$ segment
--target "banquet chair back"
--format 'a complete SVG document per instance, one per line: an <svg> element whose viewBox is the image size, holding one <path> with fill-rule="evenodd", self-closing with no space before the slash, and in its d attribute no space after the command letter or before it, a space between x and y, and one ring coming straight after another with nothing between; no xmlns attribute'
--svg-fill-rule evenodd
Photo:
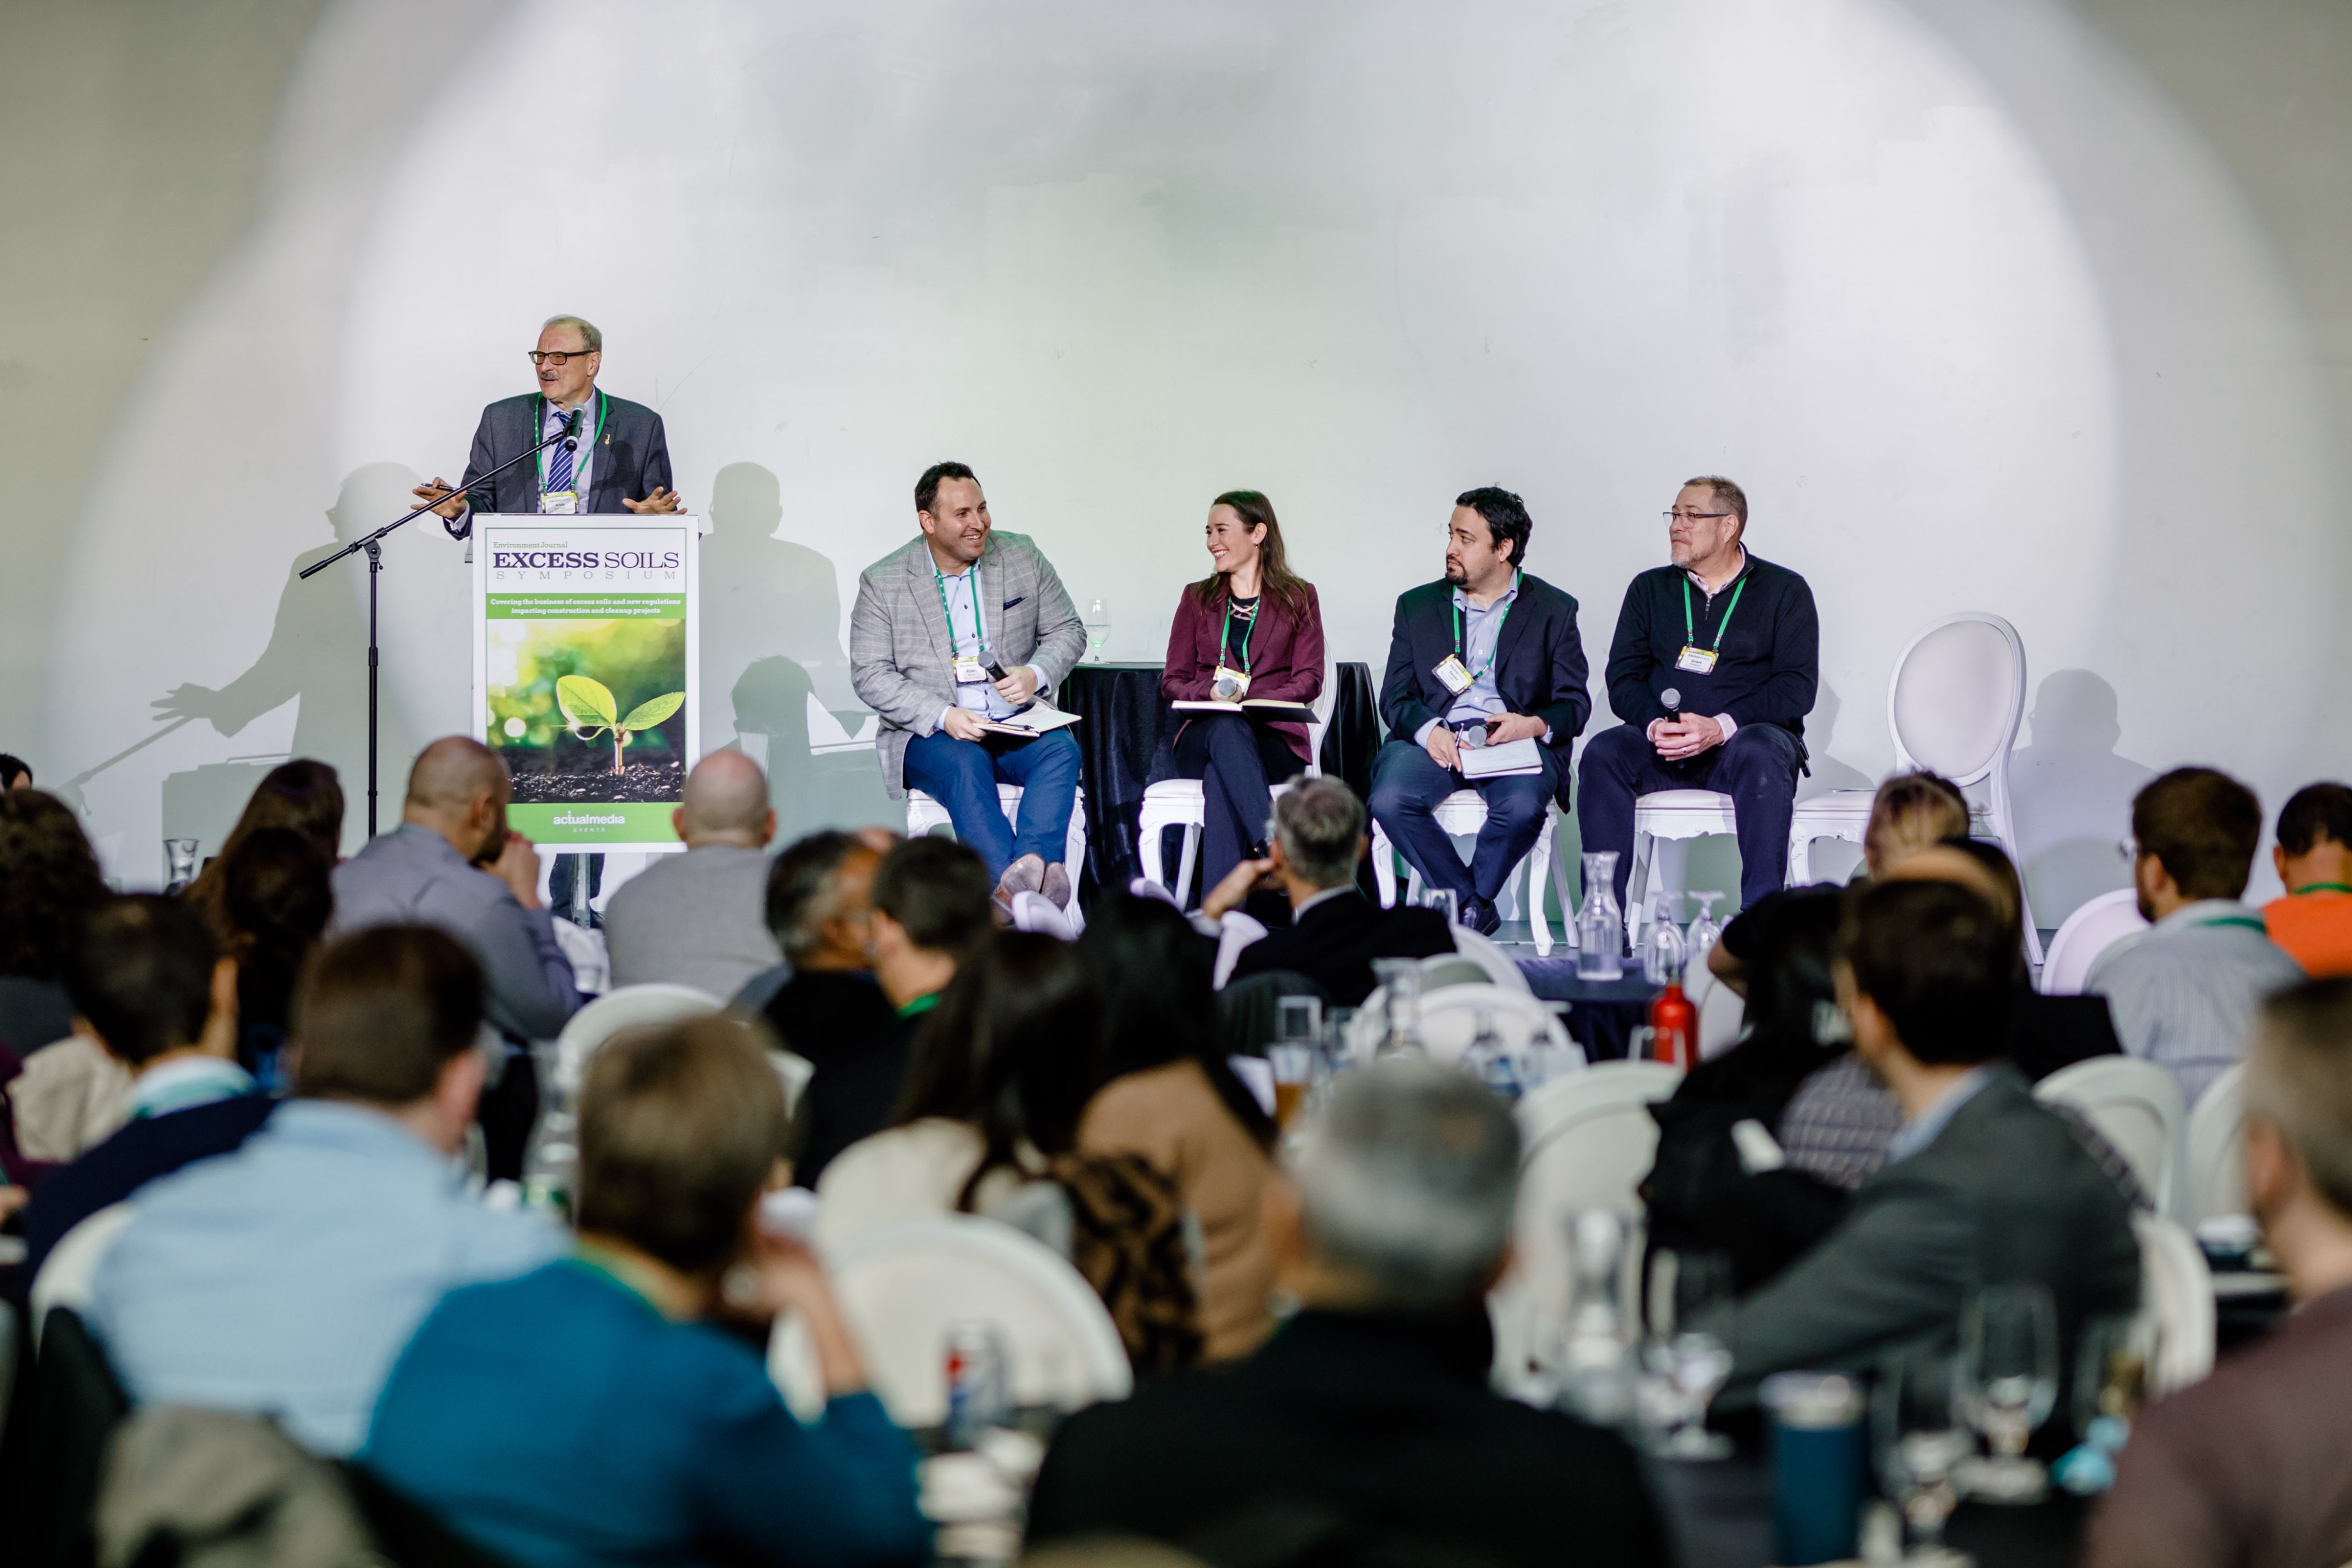
<svg viewBox="0 0 2352 1568"><path fill-rule="evenodd" d="M926 836L941 827L952 828L952 820L944 804L924 791L909 788L907 796L907 837L913 838ZM1064 863L1075 889L1080 881L1087 863L1087 843L1085 818L1085 791L1082 786L1074 789L1073 809L1064 845ZM1016 821L1024 789L1019 786L999 782L997 788L1000 808L1009 821ZM1085 921L1075 896L1070 908L1073 924L1082 929Z"/></svg>
<svg viewBox="0 0 2352 1568"><path fill-rule="evenodd" d="M1510 871L1497 894L1497 907L1505 919L1519 918L1528 921L1538 956L1549 956L1555 944L1544 902L1547 870L1552 866L1557 810L1547 801L1537 840L1526 856ZM1485 799L1475 789L1466 788L1453 791L1437 804L1433 814L1438 826L1453 838L1475 837L1486 824ZM1370 826L1371 853L1375 880L1382 907L1396 906L1396 852L1383 826L1375 818ZM1408 863L1407 904L1415 903L1422 895L1424 882L1419 870ZM1574 911L1562 901L1565 927L1572 931Z"/></svg>
<svg viewBox="0 0 2352 1568"><path fill-rule="evenodd" d="M1219 943L1213 967L1213 986L1222 990L1230 979L1243 949L1267 934L1267 928L1254 917L1239 910L1224 913L1219 923Z"/></svg>
<svg viewBox="0 0 2352 1568"><path fill-rule="evenodd" d="M1719 982L1710 985L1699 1003L1698 1024L1698 1052L1701 1061L1714 1060L1736 1045L1744 1029L1745 999L1729 987Z"/></svg>
<svg viewBox="0 0 2352 1568"><path fill-rule="evenodd" d="M2138 1318L2143 1342L2154 1343L2148 1372L2148 1394L2155 1398L2200 1380L2210 1371L2214 1361L2217 1315L2210 1271L2193 1237L2181 1225L2159 1216L2136 1211L2132 1224L2141 1249L2141 1302Z"/></svg>
<svg viewBox="0 0 2352 1568"><path fill-rule="evenodd" d="M2078 995L2093 966L2115 945L2147 928L2149 923L2139 913L2136 890L2127 887L2095 896L2074 910L2054 932L2042 965L2039 988L2047 995Z"/></svg>
<svg viewBox="0 0 2352 1568"><path fill-rule="evenodd" d="M772 1049L766 1052L782 1084L788 1112L797 1112L802 1093L814 1075L814 1064L805 1058L791 1051Z"/></svg>
<svg viewBox="0 0 2352 1568"><path fill-rule="evenodd" d="M37 1347L48 1312L58 1308L79 1312L88 1307L97 1270L133 1218L129 1202L118 1202L89 1216L66 1233L50 1250L33 1282L28 1301L33 1344Z"/></svg>
<svg viewBox="0 0 2352 1568"><path fill-rule="evenodd" d="M556 1061L565 1091L576 1093L588 1059L607 1040L625 1030L681 1022L723 1010L722 999L698 988L677 983L651 982L620 988L587 1003L572 1015L557 1037Z"/></svg>
<svg viewBox="0 0 2352 1568"><path fill-rule="evenodd" d="M1465 926L1455 926L1452 934L1458 956L1474 960L1495 985L1533 995L1532 988L1524 972L1492 938Z"/></svg>
<svg viewBox="0 0 2352 1568"><path fill-rule="evenodd" d="M989 1325L1004 1342L1009 1383L1015 1405L1068 1410L1129 1394L1133 1378L1118 1331L1108 1311L1084 1278L1054 1250L1009 1226L971 1216L950 1215L874 1231L826 1260L834 1292L862 1354L876 1391L896 1423L911 1430L937 1427L946 1416L945 1348L950 1329L971 1322ZM797 1319L780 1320L771 1340L770 1372L798 1412L823 1407L813 1351Z"/></svg>
<svg viewBox="0 0 2352 1568"><path fill-rule="evenodd" d="M2143 1191L2168 1215L2179 1215L2187 1159L2187 1113L2179 1083L2168 1069L2132 1057L2106 1056L2082 1061L2048 1076L2034 1087L2037 1099L2077 1109L2128 1163Z"/></svg>
<svg viewBox="0 0 2352 1568"><path fill-rule="evenodd" d="M1014 894L1012 902L1012 917L1015 928L1027 933L1047 935L1066 942L1075 940L1076 935L1070 919L1062 907L1037 892L1024 891Z"/></svg>
<svg viewBox="0 0 2352 1568"><path fill-rule="evenodd" d="M1477 1035L1482 1017L1492 1025L1496 1035L1511 1047L1549 1046L1556 1051L1574 1051L1580 1065L1582 1052L1548 1005L1526 990L1480 982L1451 985L1421 994L1419 1015L1423 1049L1435 1061L1451 1063L1460 1060ZM1377 1048L1385 1024L1385 990L1377 988L1349 1026L1351 1054L1367 1061Z"/></svg>
<svg viewBox="0 0 2352 1568"><path fill-rule="evenodd" d="M2179 1218L2191 1227L2206 1218L2249 1213L2244 1159L2245 1106L2245 1063L2234 1063L2211 1082L2189 1114L2186 1140L2185 1206Z"/></svg>

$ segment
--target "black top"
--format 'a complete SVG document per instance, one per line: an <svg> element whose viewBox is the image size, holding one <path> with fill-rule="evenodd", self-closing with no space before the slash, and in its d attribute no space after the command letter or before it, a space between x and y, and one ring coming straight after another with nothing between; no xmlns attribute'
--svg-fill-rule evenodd
<svg viewBox="0 0 2352 1568"><path fill-rule="evenodd" d="M1549 744L1557 749L1562 789L1567 789L1569 751L1590 715L1589 667L1581 643L1575 598L1532 574L1523 575L1498 636L1494 669L1496 691L1510 712L1543 719L1552 729ZM1410 590L1397 601L1389 660L1380 698L1381 715L1392 738L1409 741L1431 718L1442 719L1456 700L1433 672L1448 655L1458 653L1453 599L1455 584L1441 580Z"/></svg>
<svg viewBox="0 0 2352 1568"><path fill-rule="evenodd" d="M1802 738L1804 718L1814 706L1819 673L1819 623L1811 591L1802 576L1749 554L1739 575L1710 597L1691 582L1685 570L1670 565L1642 572L1628 584L1605 672L1612 709L1621 720L1640 729L1668 714L1658 695L1670 688L1681 694L1677 711L1706 716L1727 715L1738 724L1775 723ZM1686 640L1720 654L1709 674L1675 668ZM1690 630L1686 637L1683 590L1689 586Z"/></svg>
<svg viewBox="0 0 2352 1568"><path fill-rule="evenodd" d="M598 392L584 408L582 451L593 444L589 492L581 507L586 513L623 512L622 499L642 500L656 488L671 486L671 468L662 418L647 406ZM469 536L474 514L532 514L538 510L539 458L517 464L478 489L477 477L520 455L541 437L533 423L542 405L539 393L525 393L493 402L484 409L460 488L469 489L467 512L456 521L443 521L453 538Z"/></svg>
<svg viewBox="0 0 2352 1568"><path fill-rule="evenodd" d="M850 1145L890 1124L901 1092L916 1020L898 1017L873 976L864 972L805 971L794 973L770 1000L763 1014L787 1049L809 1061L815 1070L794 1112L794 1184L814 1189L825 1165Z"/></svg>
<svg viewBox="0 0 2352 1568"><path fill-rule="evenodd" d="M200 1160L235 1150L261 1126L278 1102L263 1094L246 1094L131 1122L49 1176L35 1192L22 1217L26 1255L18 1278L29 1283L50 1249L80 1220L128 1197L150 1181Z"/></svg>
<svg viewBox="0 0 2352 1568"><path fill-rule="evenodd" d="M7 975L0 977L0 1043L21 1059L72 1033L73 1007L60 982L54 980Z"/></svg>
<svg viewBox="0 0 2352 1568"><path fill-rule="evenodd" d="M1247 657L1247 646L1261 601L1259 595L1247 598L1231 597L1226 601L1230 613L1219 612L1223 631L1222 658L1230 668L1244 670Z"/></svg>
<svg viewBox="0 0 2352 1568"><path fill-rule="evenodd" d="M1486 1386L1492 1343L1483 1311L1447 1317L1309 1311L1292 1320L1260 1351L1235 1365L1189 1374L1073 1416L1054 1437L1029 1509L1031 1542L1115 1532L1159 1539L1215 1564L1327 1563L1664 1565L1669 1559L1664 1528L1633 1453L1621 1439L1570 1417L1505 1400Z"/></svg>
<svg viewBox="0 0 2352 1568"><path fill-rule="evenodd" d="M1443 915L1432 909L1381 909L1351 887L1309 908L1288 927L1273 930L1241 951L1233 972L1235 978L1276 969L1303 973L1321 986L1332 1005L1360 1007L1375 986L1371 960L1387 957L1423 957L1455 951L1451 930Z"/></svg>

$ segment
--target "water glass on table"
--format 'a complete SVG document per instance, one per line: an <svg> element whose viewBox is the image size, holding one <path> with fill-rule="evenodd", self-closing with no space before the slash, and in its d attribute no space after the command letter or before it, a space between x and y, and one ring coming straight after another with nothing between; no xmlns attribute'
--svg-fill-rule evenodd
<svg viewBox="0 0 2352 1568"><path fill-rule="evenodd" d="M1422 906L1438 911L1444 916L1449 926L1458 925L1460 922L1457 894L1452 888L1428 887L1423 890L1420 901Z"/></svg>
<svg viewBox="0 0 2352 1568"><path fill-rule="evenodd" d="M1976 1451L1975 1438L1955 1411L1955 1362L1944 1349L1924 1347L1888 1355L1881 1364L1873 1396L1872 1442L1877 1470L1886 1495L1895 1504L1910 1541L1906 1563L1956 1568L1969 1560L1945 1547L1941 1531L1959 1500L1958 1471Z"/></svg>
<svg viewBox="0 0 2352 1568"><path fill-rule="evenodd" d="M1664 1402L1672 1426L1658 1440L1655 1450L1666 1458L1713 1461L1729 1457L1734 1448L1729 1437L1708 1432L1704 1425L1708 1405L1732 1371L1732 1357L1722 1338L1705 1324L1712 1312L1735 1300L1732 1260L1728 1254L1712 1249L1656 1252L1652 1262L1651 1319L1652 1337L1643 1358L1667 1396Z"/></svg>
<svg viewBox="0 0 2352 1568"><path fill-rule="evenodd" d="M2046 1492L2046 1468L2023 1452L2032 1435L2052 1413L2057 1394L2059 1356L2055 1306L2048 1288L2040 1284L2009 1283L1986 1286L1969 1301L1962 1316L1958 1394L1962 1411L1993 1450L1990 1458L1970 1458L1960 1469L1961 1485L1970 1497L1992 1503L2028 1504L2041 1501Z"/></svg>

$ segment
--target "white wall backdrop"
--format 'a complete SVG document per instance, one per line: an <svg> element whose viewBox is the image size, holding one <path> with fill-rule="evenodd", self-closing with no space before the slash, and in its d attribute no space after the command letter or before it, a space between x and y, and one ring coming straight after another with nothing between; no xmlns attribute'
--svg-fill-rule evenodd
<svg viewBox="0 0 2352 1568"><path fill-rule="evenodd" d="M342 765L362 832L363 570L293 582L293 566L398 512L417 476L457 475L481 404L528 386L522 354L544 315L577 310L605 331L604 387L664 413L681 491L715 526L706 554L705 735L767 758L790 828L888 815L870 757L814 749L857 718L842 644L856 571L910 534L913 476L946 455L980 470L1000 526L1037 536L1078 598L1109 602L1114 657L1157 658L1212 494L1246 485L1274 497L1299 569L1319 584L1336 653L1379 664L1395 593L1434 574L1452 496L1489 481L1522 491L1538 522L1529 566L1580 597L1597 677L1625 580L1663 557L1657 514L1689 473L1729 472L1749 489L1753 549L1811 577L1824 622L1814 788L1870 782L1889 766L1885 679L1909 634L1955 609L1994 609L2019 626L2032 665L2016 781L2042 922L2124 877L2111 849L2133 788L2176 762L2222 762L2278 804L2294 785L2347 765L2337 734L2297 720L2337 651L2344 506L2315 353L2265 242L2217 162L2168 103L2053 0L1509 0L1103 7L1081 0L515 5L489 15L453 0L345 0L318 27L285 108L266 216L155 359L77 528L49 682L47 755L66 758L113 871L152 881L166 830L217 840L260 770L290 750ZM415 743L467 724L461 550L414 528L385 552L386 821ZM384 107L460 43L474 52L411 113Z"/></svg>

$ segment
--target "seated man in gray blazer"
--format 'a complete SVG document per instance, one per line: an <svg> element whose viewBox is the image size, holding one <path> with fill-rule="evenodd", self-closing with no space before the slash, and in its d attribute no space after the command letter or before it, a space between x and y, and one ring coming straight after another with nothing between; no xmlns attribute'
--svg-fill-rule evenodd
<svg viewBox="0 0 2352 1568"><path fill-rule="evenodd" d="M971 467L949 461L926 469L914 490L920 536L863 572L849 631L856 695L879 716L878 751L887 786L894 800L919 789L944 805L959 838L981 854L1004 899L1020 891L1041 891L1057 904L1067 905L1076 870L1061 863L1080 769L1080 748L1065 728L1027 738L988 728L1049 694L1086 651L1086 629L1054 569L1028 537L994 533L987 504ZM999 783L1023 787L1016 821L1008 825L999 803Z"/></svg>
<svg viewBox="0 0 2352 1568"><path fill-rule="evenodd" d="M2062 1119L2040 1104L2013 1068L1996 1062L2014 958L2014 930L1973 892L1947 883L1890 882L1870 887L1852 907L1840 938L1837 982L1858 1055L1888 1086L1905 1114L1882 1168L1859 1188L1845 1217L1811 1253L1726 1313L1720 1324L1735 1359L1729 1393L1748 1393L1762 1377L1785 1369L1866 1370L1890 1349L1952 1342L1969 1296L1987 1284L2045 1284L2056 1305L2066 1367L2075 1330L2087 1317L2130 1313L2138 1300L2139 1260L2126 1198Z"/></svg>

